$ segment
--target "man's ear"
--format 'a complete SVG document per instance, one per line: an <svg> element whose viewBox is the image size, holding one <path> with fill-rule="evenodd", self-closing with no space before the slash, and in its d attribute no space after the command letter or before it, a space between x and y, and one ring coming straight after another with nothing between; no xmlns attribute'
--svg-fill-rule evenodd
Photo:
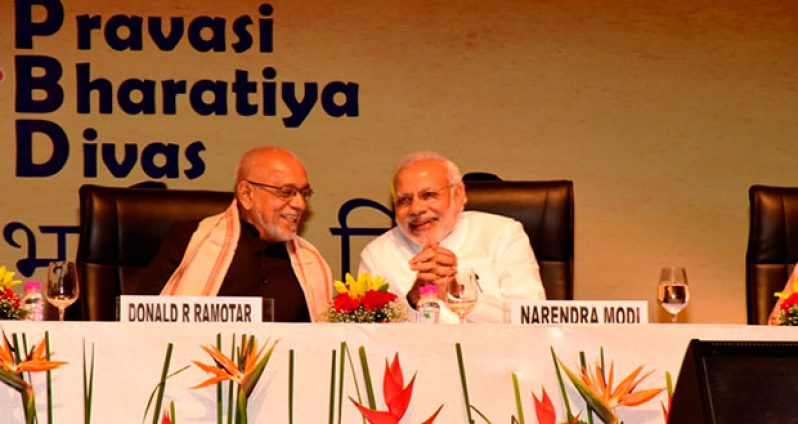
<svg viewBox="0 0 798 424"><path fill-rule="evenodd" d="M253 207L254 199L254 191L252 186L245 181L241 180L236 185L236 198L239 205L241 207L245 210L249 210Z"/></svg>
<svg viewBox="0 0 798 424"><path fill-rule="evenodd" d="M460 211L462 211L467 201L467 198L464 184L461 180L455 184L454 191L454 199L455 203Z"/></svg>

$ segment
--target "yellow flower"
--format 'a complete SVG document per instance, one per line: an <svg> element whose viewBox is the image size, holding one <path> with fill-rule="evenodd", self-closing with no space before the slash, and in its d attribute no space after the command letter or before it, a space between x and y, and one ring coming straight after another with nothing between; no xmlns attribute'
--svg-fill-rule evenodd
<svg viewBox="0 0 798 424"><path fill-rule="evenodd" d="M368 290L381 291L386 286L386 282L384 278L380 276L372 276L367 272L359 275L356 280L349 272L345 276L345 281L342 281L337 280L333 283L337 293L348 294L353 298L358 299L364 295Z"/></svg>
<svg viewBox="0 0 798 424"><path fill-rule="evenodd" d="M14 279L15 272L9 270L4 266L0 266L0 289L10 288L22 282Z"/></svg>
<svg viewBox="0 0 798 424"><path fill-rule="evenodd" d="M777 292L774 295L782 300L787 298L793 293L794 293L798 292L798 275L795 276L797 277L793 279L792 289L787 291L783 291Z"/></svg>

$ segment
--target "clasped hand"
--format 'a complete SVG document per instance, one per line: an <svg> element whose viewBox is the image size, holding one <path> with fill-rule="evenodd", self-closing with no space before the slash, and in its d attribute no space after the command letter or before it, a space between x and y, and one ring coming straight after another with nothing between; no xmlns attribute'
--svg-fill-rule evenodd
<svg viewBox="0 0 798 424"><path fill-rule="evenodd" d="M416 272L416 280L411 290L408 294L408 298L414 306L419 299L418 289L424 285L433 284L438 287L438 297L443 300L447 290L451 282L455 279L457 271L457 257L453 252L436 244L430 244L409 261L410 269Z"/></svg>

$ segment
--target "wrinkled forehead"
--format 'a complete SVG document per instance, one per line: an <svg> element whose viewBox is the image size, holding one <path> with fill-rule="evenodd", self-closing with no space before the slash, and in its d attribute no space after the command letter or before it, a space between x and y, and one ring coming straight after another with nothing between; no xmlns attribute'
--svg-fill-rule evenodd
<svg viewBox="0 0 798 424"><path fill-rule="evenodd" d="M412 193L427 190L437 190L448 185L448 177L446 167L438 161L429 160L416 162L404 168L397 173L394 183L397 195L401 194Z"/></svg>

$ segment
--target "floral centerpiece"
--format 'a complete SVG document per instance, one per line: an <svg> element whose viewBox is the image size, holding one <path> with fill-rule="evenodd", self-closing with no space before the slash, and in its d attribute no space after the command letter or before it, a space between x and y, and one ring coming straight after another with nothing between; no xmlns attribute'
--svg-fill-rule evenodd
<svg viewBox="0 0 798 424"><path fill-rule="evenodd" d="M774 295L780 299L778 308L775 317L775 322L777 325L788 326L798 326L798 278L794 278L792 285L792 289L788 291L776 292Z"/></svg>
<svg viewBox="0 0 798 424"><path fill-rule="evenodd" d="M406 320L406 308L398 299L396 295L388 291L388 284L382 276L372 276L368 273L361 274L355 279L351 274L347 273L344 281L334 281L334 287L337 292L328 310L327 317L330 322L355 322L359 323L378 322L400 322Z"/></svg>
<svg viewBox="0 0 798 424"><path fill-rule="evenodd" d="M27 314L26 310L22 308L21 297L11 288L22 281L14 279L15 272L10 271L4 266L0 266L0 319L20 320L25 318Z"/></svg>

